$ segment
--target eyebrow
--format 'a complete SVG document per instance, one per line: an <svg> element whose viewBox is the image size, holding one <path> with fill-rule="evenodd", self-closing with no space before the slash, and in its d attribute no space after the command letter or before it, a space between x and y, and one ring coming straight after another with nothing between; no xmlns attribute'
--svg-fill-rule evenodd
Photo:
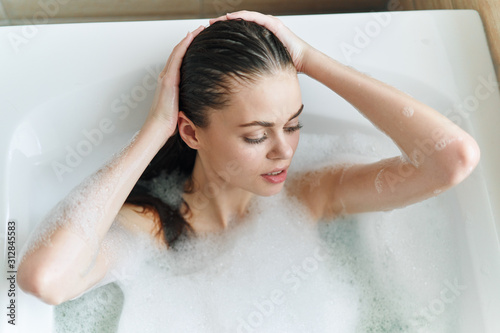
<svg viewBox="0 0 500 333"><path fill-rule="evenodd" d="M260 121L254 121L252 122L240 125L238 126L241 127L259 126L266 127L272 127L276 124L272 122ZM298 111L290 118L289 119L288 121L290 121L295 118L299 116L303 110L304 106L303 104L302 104Z"/></svg>

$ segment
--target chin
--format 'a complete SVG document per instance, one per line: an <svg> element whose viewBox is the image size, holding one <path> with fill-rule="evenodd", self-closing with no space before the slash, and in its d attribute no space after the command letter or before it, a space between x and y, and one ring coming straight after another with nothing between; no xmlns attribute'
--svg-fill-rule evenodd
<svg viewBox="0 0 500 333"><path fill-rule="evenodd" d="M275 195L279 193L283 190L284 186L284 183L280 183L282 184L275 184L270 186L270 188L264 189L254 194L260 195L258 196L269 197Z"/></svg>

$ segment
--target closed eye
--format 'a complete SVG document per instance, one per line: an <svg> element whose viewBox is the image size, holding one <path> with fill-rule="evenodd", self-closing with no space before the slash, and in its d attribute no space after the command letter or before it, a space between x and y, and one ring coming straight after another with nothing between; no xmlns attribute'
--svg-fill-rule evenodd
<svg viewBox="0 0 500 333"><path fill-rule="evenodd" d="M291 127L284 127L285 132L290 133L292 133L296 131L301 129L303 126L300 122L296 125Z"/></svg>
<svg viewBox="0 0 500 333"><path fill-rule="evenodd" d="M267 134L263 134L265 135L260 138L255 139L244 137L245 142L252 144L258 144L264 142L267 138ZM296 124L298 125L292 126L284 127L284 131L289 134L299 130L303 127L301 123Z"/></svg>
<svg viewBox="0 0 500 333"><path fill-rule="evenodd" d="M263 137L257 139L253 139L244 137L245 142L252 144L258 144L264 142L267 138L267 136L263 136Z"/></svg>

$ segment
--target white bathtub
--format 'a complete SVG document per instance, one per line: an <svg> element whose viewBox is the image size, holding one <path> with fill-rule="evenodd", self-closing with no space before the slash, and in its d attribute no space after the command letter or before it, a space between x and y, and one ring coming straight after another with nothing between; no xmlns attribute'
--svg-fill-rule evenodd
<svg viewBox="0 0 500 333"><path fill-rule="evenodd" d="M37 26L0 27L0 198L2 270L8 276L15 275L15 270L8 267L8 221L15 221L15 250L17 256L29 233L44 214L73 187L94 170L113 152L126 142L141 125L152 98L156 76L163 66L172 48L185 34L208 20L72 24ZM475 11L421 11L403 12L282 17L283 21L305 40L336 59L395 86L436 108L456 121L476 138L481 148L482 157L481 164L467 180L441 198L455 210L454 222L461 280L467 287L460 298L460 319L455 333L486 332L500 332L500 255L499 250L500 204L500 158L497 148L500 141L500 99L497 87L487 82L494 79L494 71L479 16ZM347 126L374 134L374 127L348 104L309 78L301 76L303 99L308 113L303 116L306 132L324 133ZM1 332L53 332L53 307L44 304L15 287L15 297L9 296L10 283L3 277L0 282ZM8 323L8 308L11 300L15 301L15 326ZM442 280L429 287L439 291Z"/></svg>

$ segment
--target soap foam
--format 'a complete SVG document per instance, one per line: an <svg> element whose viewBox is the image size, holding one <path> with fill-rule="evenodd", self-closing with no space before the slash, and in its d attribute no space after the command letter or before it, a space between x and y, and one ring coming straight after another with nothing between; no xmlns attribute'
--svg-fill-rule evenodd
<svg viewBox="0 0 500 333"><path fill-rule="evenodd" d="M252 202L249 216L231 226L229 231L187 240L177 246L175 251L153 248L139 270L132 287L122 286L125 300L118 332L154 331L161 327L168 327L169 331L210 332L274 332L278 331L299 332L310 330L318 332L330 329L337 331L350 331L355 329L357 321L356 303L359 296L352 286L331 278L333 272L327 268L326 257L327 252L307 214L296 201L282 193L271 198L258 198ZM141 314L141 320L137 320L138 308ZM343 276L344 272L337 271L336 276Z"/></svg>
<svg viewBox="0 0 500 333"><path fill-rule="evenodd" d="M442 150L447 147L447 145L458 140L458 141L462 141L462 139L460 138L445 138L447 139L442 139L435 143L435 150L438 151Z"/></svg>
<svg viewBox="0 0 500 333"><path fill-rule="evenodd" d="M96 221L102 220L103 215L106 210L106 198L117 188L119 183L127 178L118 162L119 158L127 153L130 146L134 143L137 133L136 133L129 143L119 152L112 157L109 162L93 174L87 177L53 208L37 226L30 236L21 254L21 260L41 246L51 246L51 238L55 231L65 229L80 238L91 250L95 259L98 253L100 240L97 236L97 229Z"/></svg>
<svg viewBox="0 0 500 333"><path fill-rule="evenodd" d="M348 165L346 165L342 167L342 171L341 175L339 179L339 185L341 185L342 184L344 179L345 173L352 165L350 164Z"/></svg>
<svg viewBox="0 0 500 333"><path fill-rule="evenodd" d="M402 109L402 113L404 116L409 118L413 116L414 112L414 109L410 106L406 106Z"/></svg>
<svg viewBox="0 0 500 333"><path fill-rule="evenodd" d="M181 240L172 250L159 246L148 237L135 237L133 241L123 235L116 237L127 244L129 250L124 252L124 261L110 273L124 294L115 298L99 294L99 290L116 285L110 284L83 295L90 302L121 308L119 324L111 319L109 325L118 325L118 332L341 332L416 332L423 327L427 332L443 332L442 328L453 321L453 311L447 311L434 321L415 324L415 315L439 294L443 279L456 275L447 221L454 221L442 210L440 201L428 201L392 212L367 214L313 224L306 210L284 191L272 197L254 198L249 207L249 214L242 219L231 223L226 231ZM368 159L355 154L357 150L374 160L378 156L371 148L373 138L358 135L322 136L303 134L290 174L324 167L333 163L354 163ZM75 317L80 319L75 325L81 325L83 318L99 317L97 306L78 307L78 317L65 305L57 307L58 319ZM174 179L157 180L153 187L155 192L171 199L167 188L178 181ZM66 331L92 332L91 324ZM113 233L120 235L125 231L112 228ZM109 242L109 248L121 248Z"/></svg>
<svg viewBox="0 0 500 333"><path fill-rule="evenodd" d="M378 194L382 193L383 189L383 186L382 175L386 168L382 168L377 174L375 178L374 184Z"/></svg>

